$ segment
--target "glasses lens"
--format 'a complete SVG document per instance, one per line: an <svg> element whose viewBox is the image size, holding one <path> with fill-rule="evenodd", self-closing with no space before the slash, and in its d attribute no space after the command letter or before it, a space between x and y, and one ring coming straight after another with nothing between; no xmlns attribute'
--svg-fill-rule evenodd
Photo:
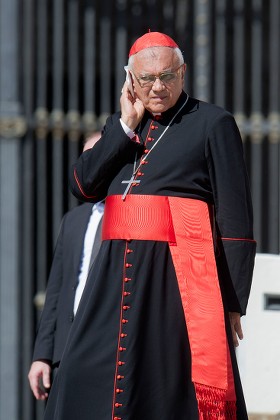
<svg viewBox="0 0 280 420"><path fill-rule="evenodd" d="M160 80L164 83L172 82L176 77L176 73L165 73L160 75Z"/></svg>
<svg viewBox="0 0 280 420"><path fill-rule="evenodd" d="M150 86L154 84L157 78L164 84L172 83L176 78L178 73L179 68L177 71L168 73L163 73L158 76L154 75L144 75L139 77L138 80L140 84L141 87L145 87Z"/></svg>
<svg viewBox="0 0 280 420"><path fill-rule="evenodd" d="M150 85L151 85L155 82L156 78L154 75L146 75L148 76L143 76L139 77L139 80L142 87L144 87Z"/></svg>

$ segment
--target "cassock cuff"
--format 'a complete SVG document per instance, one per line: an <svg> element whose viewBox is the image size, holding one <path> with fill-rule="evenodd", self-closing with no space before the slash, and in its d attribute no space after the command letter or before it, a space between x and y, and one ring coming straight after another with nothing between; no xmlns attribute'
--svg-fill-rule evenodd
<svg viewBox="0 0 280 420"><path fill-rule="evenodd" d="M126 135L131 139L132 139L136 136L135 135L134 131L129 128L122 120L120 117L120 122L123 129Z"/></svg>
<svg viewBox="0 0 280 420"><path fill-rule="evenodd" d="M217 264L222 293L225 305L228 311L237 312L242 313L240 314L245 316L251 287L256 249L256 243L254 240L221 238L219 242L218 249Z"/></svg>

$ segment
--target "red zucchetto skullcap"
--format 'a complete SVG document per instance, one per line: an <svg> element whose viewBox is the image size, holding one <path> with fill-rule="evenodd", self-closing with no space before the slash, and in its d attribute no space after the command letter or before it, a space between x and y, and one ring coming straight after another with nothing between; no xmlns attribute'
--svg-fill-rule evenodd
<svg viewBox="0 0 280 420"><path fill-rule="evenodd" d="M178 46L172 38L165 34L158 32L148 32L136 40L134 44L132 46L129 53L129 57L135 54L144 49L152 47L159 47L157 46L165 47L178 48Z"/></svg>

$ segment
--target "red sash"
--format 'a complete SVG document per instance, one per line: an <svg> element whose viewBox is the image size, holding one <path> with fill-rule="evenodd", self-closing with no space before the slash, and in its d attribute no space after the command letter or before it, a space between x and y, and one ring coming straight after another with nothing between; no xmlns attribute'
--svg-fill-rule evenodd
<svg viewBox="0 0 280 420"><path fill-rule="evenodd" d="M190 344L192 359L192 380L194 384L198 403L199 415L199 420L236 420L236 400L232 368L225 329L223 305L220 291L213 245L212 231L208 204L199 200L175 197L140 195L127 195L124 202L118 194L106 199L102 236L102 240L125 239L164 241L168 242L174 265L182 301Z"/></svg>

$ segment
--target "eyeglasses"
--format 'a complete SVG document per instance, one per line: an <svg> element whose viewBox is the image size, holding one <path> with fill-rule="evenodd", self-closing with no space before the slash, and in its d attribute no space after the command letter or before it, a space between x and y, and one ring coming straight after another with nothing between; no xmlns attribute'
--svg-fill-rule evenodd
<svg viewBox="0 0 280 420"><path fill-rule="evenodd" d="M133 75L138 82L141 88L142 87L143 88L152 86L155 82L157 78L158 79L165 85L171 84L177 77L180 69L183 65L182 63L177 69L172 72L164 72L157 74L159 75L155 75L149 74L151 75L145 75L137 77L133 74Z"/></svg>

